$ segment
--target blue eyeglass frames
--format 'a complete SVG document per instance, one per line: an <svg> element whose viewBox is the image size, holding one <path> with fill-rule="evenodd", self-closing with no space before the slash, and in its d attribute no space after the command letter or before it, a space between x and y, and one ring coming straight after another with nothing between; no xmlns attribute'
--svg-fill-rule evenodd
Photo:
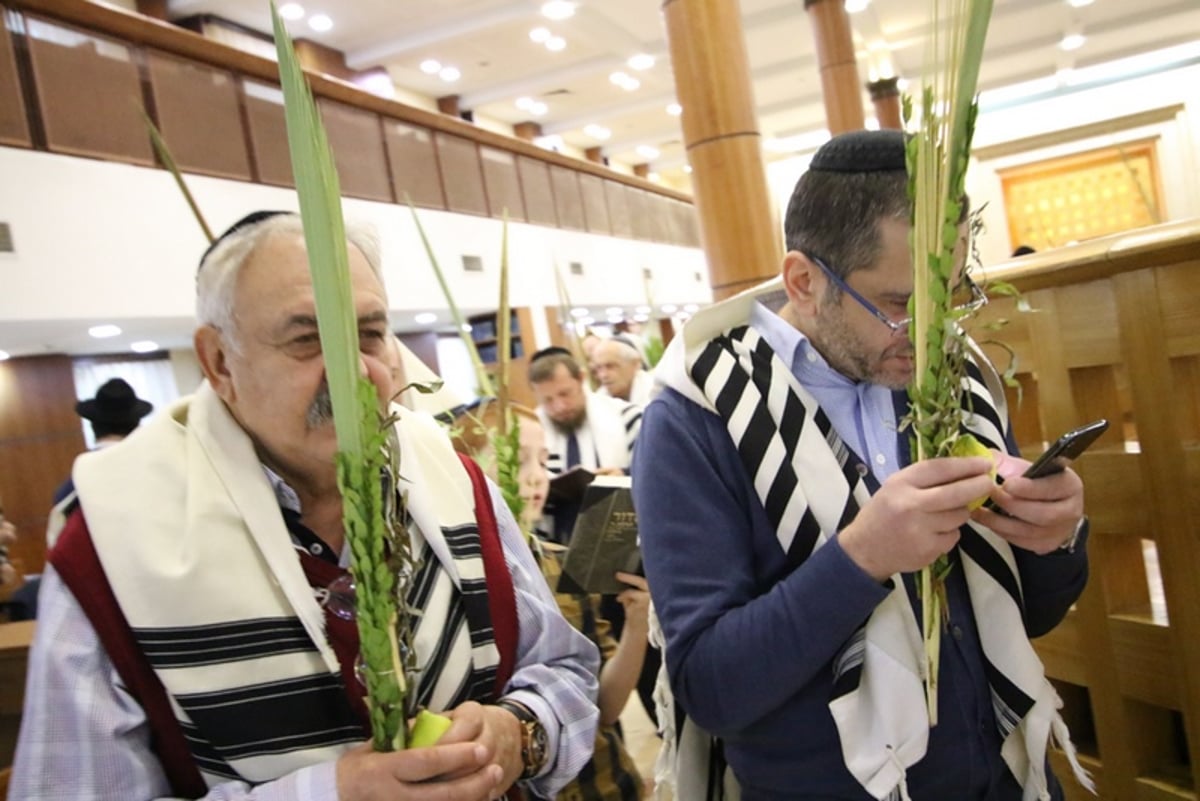
<svg viewBox="0 0 1200 801"><path fill-rule="evenodd" d="M893 320L833 272L823 260L811 254L804 254L819 267L833 284L851 297L873 316L885 325L894 333L906 332L911 322L911 317L906 317L899 320ZM965 273L960 288L970 291L970 299L964 303L955 306L953 310L966 313L977 310L987 304L988 299L982 288L972 280L969 274Z"/></svg>

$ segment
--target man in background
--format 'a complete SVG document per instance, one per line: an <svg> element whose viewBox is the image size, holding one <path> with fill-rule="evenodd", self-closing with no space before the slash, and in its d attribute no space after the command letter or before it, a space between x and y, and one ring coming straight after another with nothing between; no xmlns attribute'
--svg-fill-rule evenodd
<svg viewBox="0 0 1200 801"><path fill-rule="evenodd" d="M652 400L654 388L653 378L644 368L641 350L624 335L618 335L601 342L595 349L592 361L594 371L601 386L597 394L613 397L643 407Z"/></svg>
<svg viewBox="0 0 1200 801"><path fill-rule="evenodd" d="M75 406L76 413L82 418L89 421L93 433L94 449L99 450L121 441L139 426L141 420L153 410L153 404L138 397L132 387L122 378L111 378L97 390L95 397L77 402ZM46 532L48 548L53 547L69 516L76 506L73 480L69 476L54 494Z"/></svg>

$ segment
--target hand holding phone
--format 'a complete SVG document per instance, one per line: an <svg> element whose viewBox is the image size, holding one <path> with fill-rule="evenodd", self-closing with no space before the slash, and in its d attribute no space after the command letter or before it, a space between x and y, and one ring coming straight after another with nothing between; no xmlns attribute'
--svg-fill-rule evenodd
<svg viewBox="0 0 1200 801"><path fill-rule="evenodd" d="M1108 420L1100 419L1070 431L1063 435L1024 472L1023 476L1029 478L1038 478L1062 472L1070 462L1076 459L1108 429Z"/></svg>

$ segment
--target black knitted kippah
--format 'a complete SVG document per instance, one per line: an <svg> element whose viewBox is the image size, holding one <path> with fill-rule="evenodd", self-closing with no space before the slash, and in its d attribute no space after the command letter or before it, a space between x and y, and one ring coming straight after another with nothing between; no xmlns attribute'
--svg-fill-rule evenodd
<svg viewBox="0 0 1200 801"><path fill-rule="evenodd" d="M861 130L838 135L821 147L815 154L808 169L815 171L842 173L859 173L897 171L904 171L906 167L904 133L897 130Z"/></svg>

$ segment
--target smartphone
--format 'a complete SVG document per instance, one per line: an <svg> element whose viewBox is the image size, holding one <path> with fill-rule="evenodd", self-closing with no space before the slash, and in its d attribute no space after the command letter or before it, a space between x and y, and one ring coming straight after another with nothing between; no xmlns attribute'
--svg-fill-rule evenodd
<svg viewBox="0 0 1200 801"><path fill-rule="evenodd" d="M1022 476L1030 478L1038 478L1062 472L1067 466L1069 462L1076 459L1109 428L1108 420L1100 419L1068 432L1063 435L1034 462Z"/></svg>

